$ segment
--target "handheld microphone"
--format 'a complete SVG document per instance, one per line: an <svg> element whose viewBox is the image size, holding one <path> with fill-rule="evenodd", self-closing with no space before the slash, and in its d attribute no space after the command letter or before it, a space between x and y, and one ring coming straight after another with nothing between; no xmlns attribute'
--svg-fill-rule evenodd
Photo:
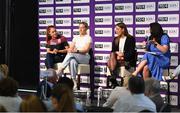
<svg viewBox="0 0 180 113"><path fill-rule="evenodd" d="M145 37L145 41L148 42L149 42L149 36L146 35Z"/></svg>
<svg viewBox="0 0 180 113"><path fill-rule="evenodd" d="M146 43L146 47L144 48L148 49L149 47L150 41L150 37L146 35L145 38Z"/></svg>

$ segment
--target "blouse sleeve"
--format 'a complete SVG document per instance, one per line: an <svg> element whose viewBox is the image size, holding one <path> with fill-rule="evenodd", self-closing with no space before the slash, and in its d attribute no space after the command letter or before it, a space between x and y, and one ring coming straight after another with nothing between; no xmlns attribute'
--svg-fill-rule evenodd
<svg viewBox="0 0 180 113"><path fill-rule="evenodd" d="M170 41L168 35L163 35L161 39L161 45L169 45Z"/></svg>

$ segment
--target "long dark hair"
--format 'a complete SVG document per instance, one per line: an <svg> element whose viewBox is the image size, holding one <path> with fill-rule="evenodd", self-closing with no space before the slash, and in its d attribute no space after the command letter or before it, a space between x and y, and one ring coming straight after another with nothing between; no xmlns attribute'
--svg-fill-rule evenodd
<svg viewBox="0 0 180 113"><path fill-rule="evenodd" d="M55 28L55 26L53 25L51 25L47 27L46 32L46 41L48 44L49 40L51 40L52 37L51 37L49 33L51 28Z"/></svg>
<svg viewBox="0 0 180 113"><path fill-rule="evenodd" d="M53 25L51 25L47 27L46 32L46 43L49 44L49 42L52 38L49 33L51 28L57 28ZM62 35L61 34L57 34L57 39L61 37Z"/></svg>
<svg viewBox="0 0 180 113"><path fill-rule="evenodd" d="M124 29L124 35L128 37L133 37L128 33L127 26L123 23L118 23L115 25L123 29ZM119 38L116 38L115 43L116 44L118 44L119 40Z"/></svg>
<svg viewBox="0 0 180 113"><path fill-rule="evenodd" d="M150 40L152 40L152 38L155 38L155 42L156 40L160 45L161 43L161 39L162 35L166 34L164 33L162 27L159 23L155 22L153 23L151 23L150 26L150 34L151 32Z"/></svg>

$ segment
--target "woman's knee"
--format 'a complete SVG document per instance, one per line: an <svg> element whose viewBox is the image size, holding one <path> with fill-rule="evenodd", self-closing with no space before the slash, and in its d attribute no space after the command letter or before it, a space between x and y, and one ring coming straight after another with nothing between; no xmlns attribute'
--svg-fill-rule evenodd
<svg viewBox="0 0 180 113"><path fill-rule="evenodd" d="M78 64L76 60L75 59L71 59L70 62L71 66L73 64Z"/></svg>

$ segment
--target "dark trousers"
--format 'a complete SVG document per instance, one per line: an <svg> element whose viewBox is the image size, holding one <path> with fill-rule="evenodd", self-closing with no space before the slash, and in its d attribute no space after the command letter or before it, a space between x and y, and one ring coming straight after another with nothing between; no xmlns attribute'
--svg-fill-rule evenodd
<svg viewBox="0 0 180 113"><path fill-rule="evenodd" d="M45 63L47 70L49 68L53 68L55 63L62 62L64 59L66 55L64 54L53 54L47 53L46 56Z"/></svg>

